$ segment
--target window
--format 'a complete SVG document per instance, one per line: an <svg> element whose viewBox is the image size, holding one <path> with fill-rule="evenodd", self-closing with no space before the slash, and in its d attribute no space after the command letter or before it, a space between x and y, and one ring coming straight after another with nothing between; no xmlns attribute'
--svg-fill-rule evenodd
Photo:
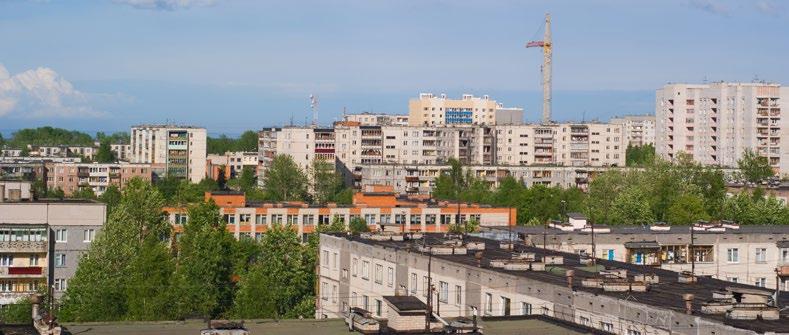
<svg viewBox="0 0 789 335"><path fill-rule="evenodd" d="M321 291L321 299L326 301L328 300L327 283L323 282L322 281L320 289Z"/></svg>
<svg viewBox="0 0 789 335"><path fill-rule="evenodd" d="M57 291L65 291L67 288L67 280L62 278L56 278L54 282L54 289Z"/></svg>
<svg viewBox="0 0 789 335"><path fill-rule="evenodd" d="M627 331L627 335L641 335L642 333L640 331L636 330L628 329Z"/></svg>
<svg viewBox="0 0 789 335"><path fill-rule="evenodd" d="M383 270L383 266L379 264L376 264L375 267L375 277L374 279L375 283L380 284L382 283Z"/></svg>
<svg viewBox="0 0 789 335"><path fill-rule="evenodd" d="M58 267L65 267L66 265L66 255L62 253L59 253L55 254L55 266Z"/></svg>
<svg viewBox="0 0 789 335"><path fill-rule="evenodd" d="M376 315L380 317L382 314L382 301L377 299L376 300L376 307L375 311Z"/></svg>
<svg viewBox="0 0 789 335"><path fill-rule="evenodd" d="M600 328L605 331L609 332L613 332L614 328L612 323L605 322L601 321L600 324Z"/></svg>
<svg viewBox="0 0 789 335"><path fill-rule="evenodd" d="M486 314L492 314L492 294L488 293L486 293L485 298L485 310Z"/></svg>
<svg viewBox="0 0 789 335"><path fill-rule="evenodd" d="M782 248L781 255L782 255L781 258L783 262L789 262L789 250L788 248L784 248L783 250Z"/></svg>
<svg viewBox="0 0 789 335"><path fill-rule="evenodd" d="M734 283L738 283L738 277L727 277L727 281L733 282Z"/></svg>
<svg viewBox="0 0 789 335"><path fill-rule="evenodd" d="M352 292L351 299L351 306L356 307L357 295L357 293L356 292Z"/></svg>
<svg viewBox="0 0 789 335"><path fill-rule="evenodd" d="M362 264L362 268L361 270L362 274L362 278L366 280L369 280L369 261L363 261Z"/></svg>
<svg viewBox="0 0 789 335"><path fill-rule="evenodd" d="M760 278L756 278L755 283L754 285L758 287L766 287L766 278L762 277L758 277Z"/></svg>
<svg viewBox="0 0 789 335"><path fill-rule="evenodd" d="M267 220L267 217L268 216L259 214L255 216L256 224L266 224Z"/></svg>
<svg viewBox="0 0 789 335"><path fill-rule="evenodd" d="M0 254L0 267L8 267L12 265L13 263L13 255L5 254Z"/></svg>
<svg viewBox="0 0 789 335"><path fill-rule="evenodd" d="M251 214L240 214L239 217L239 222L243 224L249 224L251 221Z"/></svg>
<svg viewBox="0 0 789 335"><path fill-rule="evenodd" d="M363 295L362 298L362 308L365 310L369 310L369 298L367 295Z"/></svg>
<svg viewBox="0 0 789 335"><path fill-rule="evenodd" d="M174 216L174 218L175 224L180 225L186 224L188 220L188 216L185 214L176 213Z"/></svg>
<svg viewBox="0 0 789 335"><path fill-rule="evenodd" d="M354 258L352 259L351 272L353 277L356 277L358 269L357 270L358 264L358 259Z"/></svg>
<svg viewBox="0 0 789 335"><path fill-rule="evenodd" d="M335 251L335 253L333 253L332 263L332 267L334 270L338 270L338 255Z"/></svg>
<svg viewBox="0 0 789 335"><path fill-rule="evenodd" d="M521 311L522 315L528 315L532 314L532 306L530 303L522 302L521 305Z"/></svg>
<svg viewBox="0 0 789 335"><path fill-rule="evenodd" d="M427 276L423 276L423 286L422 291L423 296L427 296L429 289L428 277Z"/></svg>
<svg viewBox="0 0 789 335"><path fill-rule="evenodd" d="M224 221L228 224L235 224L235 215L233 214L225 214L224 217Z"/></svg>
<svg viewBox="0 0 789 335"><path fill-rule="evenodd" d="M456 285L455 288L456 304L461 305L462 303L462 288L460 285Z"/></svg>
<svg viewBox="0 0 789 335"><path fill-rule="evenodd" d="M439 285L439 301L445 303L449 302L448 301L448 283L440 280Z"/></svg>
<svg viewBox="0 0 789 335"><path fill-rule="evenodd" d="M336 303L337 301L337 286L333 284L331 294L331 299L332 303Z"/></svg>
<svg viewBox="0 0 789 335"><path fill-rule="evenodd" d="M83 242L88 243L92 242L94 239L95 233L94 229L87 229L83 231Z"/></svg>
<svg viewBox="0 0 789 335"><path fill-rule="evenodd" d="M727 251L727 262L730 263L738 263L739 261L739 252L738 248L728 248Z"/></svg>
<svg viewBox="0 0 789 335"><path fill-rule="evenodd" d="M766 248L756 248L755 251L755 261L758 263L766 263L766 252L767 252Z"/></svg>
<svg viewBox="0 0 789 335"><path fill-rule="evenodd" d="M387 284L390 288L391 287L393 286L394 274L394 270L392 267L388 267L387 272Z"/></svg>
<svg viewBox="0 0 789 335"><path fill-rule="evenodd" d="M29 258L29 265L32 266L38 266L39 259L39 255L31 255Z"/></svg>
<svg viewBox="0 0 789 335"><path fill-rule="evenodd" d="M67 241L67 230L65 229L57 229L56 232L56 242L59 243L66 243Z"/></svg>
<svg viewBox="0 0 789 335"><path fill-rule="evenodd" d="M417 292L417 284L418 286L417 279L417 275L416 273L412 273L411 276L411 292L412 294L416 294Z"/></svg>

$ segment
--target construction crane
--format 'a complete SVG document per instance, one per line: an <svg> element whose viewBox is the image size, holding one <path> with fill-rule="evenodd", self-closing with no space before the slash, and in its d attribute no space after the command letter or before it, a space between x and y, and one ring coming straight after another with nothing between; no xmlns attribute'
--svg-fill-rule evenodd
<svg viewBox="0 0 789 335"><path fill-rule="evenodd" d="M552 75L551 71L552 57L552 45L550 25L550 14L546 12L545 19L544 39L540 41L531 41L526 44L526 48L542 48L544 59L543 57L542 73L543 77L542 81L543 87L543 112L542 121L545 125L551 122L551 97Z"/></svg>

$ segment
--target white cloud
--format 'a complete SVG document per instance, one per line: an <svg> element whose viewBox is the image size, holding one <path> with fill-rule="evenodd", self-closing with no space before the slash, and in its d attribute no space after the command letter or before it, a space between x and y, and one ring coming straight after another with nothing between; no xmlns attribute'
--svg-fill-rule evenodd
<svg viewBox="0 0 789 335"><path fill-rule="evenodd" d="M59 75L52 69L40 67L34 70L30 70L11 76L4 66L0 63L0 117L31 118L54 118L97 117L105 117L106 113L95 110L91 107L89 101L91 97L87 94L76 90L72 84Z"/></svg>
<svg viewBox="0 0 789 335"><path fill-rule="evenodd" d="M196 7L210 6L216 3L216 0L115 0L116 3L126 4L139 9L164 10L173 11L171 10L186 9Z"/></svg>
<svg viewBox="0 0 789 335"><path fill-rule="evenodd" d="M775 16L779 16L783 11L781 7L775 3L771 1L762 0L755 3L756 9L760 12L768 15Z"/></svg>
<svg viewBox="0 0 789 335"><path fill-rule="evenodd" d="M729 12L729 8L720 1L712 0L690 0L690 6L697 9L713 14L717 15L728 16Z"/></svg>

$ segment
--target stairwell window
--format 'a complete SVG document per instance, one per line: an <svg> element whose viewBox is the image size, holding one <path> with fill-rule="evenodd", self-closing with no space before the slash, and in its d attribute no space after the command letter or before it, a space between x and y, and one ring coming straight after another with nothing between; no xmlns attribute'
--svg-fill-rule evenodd
<svg viewBox="0 0 789 335"><path fill-rule="evenodd" d="M57 229L56 232L56 242L59 243L66 243L67 241L67 236L68 234L66 229Z"/></svg>
<svg viewBox="0 0 789 335"><path fill-rule="evenodd" d="M766 255L767 251L766 248L756 248L755 251L755 262L760 263L766 263Z"/></svg>
<svg viewBox="0 0 789 335"><path fill-rule="evenodd" d="M447 282L441 281L439 283L439 301L445 303L449 302L448 301L448 293L449 295L448 288L449 286Z"/></svg>
<svg viewBox="0 0 789 335"><path fill-rule="evenodd" d="M92 242L94 240L95 234L95 230L93 229L87 229L83 231L83 242L88 243Z"/></svg>
<svg viewBox="0 0 789 335"><path fill-rule="evenodd" d="M727 262L730 263L739 263L739 249L737 248L728 248L727 251Z"/></svg>

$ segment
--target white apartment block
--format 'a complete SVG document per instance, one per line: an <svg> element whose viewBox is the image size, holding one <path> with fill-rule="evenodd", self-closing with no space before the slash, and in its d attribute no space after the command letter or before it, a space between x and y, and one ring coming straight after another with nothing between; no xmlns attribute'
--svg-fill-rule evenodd
<svg viewBox="0 0 789 335"><path fill-rule="evenodd" d="M614 124L619 124L623 126L624 137L626 141L626 145L634 146L634 147L646 145L655 145L656 127L656 120L655 116L649 115L626 115L628 116L618 117L610 119L609 123Z"/></svg>
<svg viewBox="0 0 789 335"><path fill-rule="evenodd" d="M264 169L276 154L288 154L304 169L310 166L315 158L323 158L333 162L337 160L346 168L351 170L361 166L388 165L417 165L436 166L445 165L450 158L459 159L463 164L471 166L500 166L505 167L534 166L611 167L624 166L626 145L621 125L589 123L578 124L574 123L545 125L451 126L436 127L428 126L363 126L350 122L337 122L334 129L323 129L307 127L294 127L269 129L261 132L259 159Z"/></svg>
<svg viewBox="0 0 789 335"><path fill-rule="evenodd" d="M173 176L179 178L185 178L195 183L200 181L206 176L206 153L207 137L205 128L186 126L158 125L140 125L131 127L131 145L130 162L151 164L159 176Z"/></svg>
<svg viewBox="0 0 789 335"><path fill-rule="evenodd" d="M409 115L391 114L370 113L366 112L365 113L349 114L343 114L343 121L348 122L357 122L363 126L379 126L400 125L404 126L409 124Z"/></svg>
<svg viewBox="0 0 789 335"><path fill-rule="evenodd" d="M778 84L756 83L729 83L722 82L702 85L680 84L670 84L656 91L656 154L667 159L675 159L680 152L688 153L698 162L703 164L735 167L745 149L749 149L767 158L774 170L781 175L787 175L789 171L789 144L786 140L789 129L788 118L783 116L782 112L784 103L789 97L789 89Z"/></svg>
<svg viewBox="0 0 789 335"><path fill-rule="evenodd" d="M411 126L464 125L473 125L516 124L523 124L523 108L507 108L497 102L486 95L482 97L475 97L469 94L464 94L461 99L448 99L446 95L436 96L431 93L421 93L418 99L409 100L409 114L408 121Z"/></svg>

